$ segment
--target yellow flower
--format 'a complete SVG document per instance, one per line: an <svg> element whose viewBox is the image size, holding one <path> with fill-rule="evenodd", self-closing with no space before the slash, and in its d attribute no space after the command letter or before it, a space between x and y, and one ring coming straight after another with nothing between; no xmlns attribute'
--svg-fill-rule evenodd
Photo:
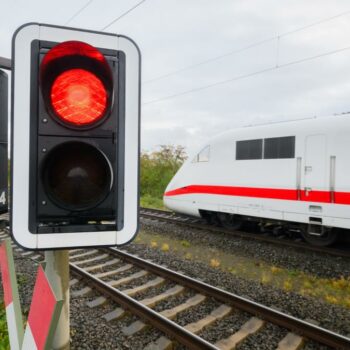
<svg viewBox="0 0 350 350"><path fill-rule="evenodd" d="M169 251L170 248L168 244L167 243L163 243L161 249L164 253L165 252Z"/></svg>

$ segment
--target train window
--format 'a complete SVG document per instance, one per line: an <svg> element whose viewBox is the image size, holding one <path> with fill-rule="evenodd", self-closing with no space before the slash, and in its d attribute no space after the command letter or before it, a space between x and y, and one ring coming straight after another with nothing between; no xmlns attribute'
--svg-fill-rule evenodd
<svg viewBox="0 0 350 350"><path fill-rule="evenodd" d="M210 157L210 146L207 146L199 152L194 158L192 161L192 163L201 162L208 162Z"/></svg>
<svg viewBox="0 0 350 350"><path fill-rule="evenodd" d="M268 138L264 140L264 159L272 159L291 158L295 158L295 136L287 136L289 137L284 137Z"/></svg>
<svg viewBox="0 0 350 350"><path fill-rule="evenodd" d="M262 139L255 139L253 140L236 141L236 160L245 160L262 159Z"/></svg>

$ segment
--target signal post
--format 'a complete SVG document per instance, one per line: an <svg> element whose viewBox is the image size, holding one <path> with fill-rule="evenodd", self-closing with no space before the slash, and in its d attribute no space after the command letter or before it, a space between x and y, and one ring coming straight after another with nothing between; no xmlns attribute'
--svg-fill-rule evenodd
<svg viewBox="0 0 350 350"><path fill-rule="evenodd" d="M30 23L18 28L13 37L12 61L13 65L12 84L11 191L11 230L13 238L23 248L33 250L46 250L46 273L57 295L65 300L54 342L54 349L69 349L69 282L68 249L75 248L123 245L132 240L138 231L139 194L140 76L140 53L134 42L126 37L113 34L34 23Z"/></svg>

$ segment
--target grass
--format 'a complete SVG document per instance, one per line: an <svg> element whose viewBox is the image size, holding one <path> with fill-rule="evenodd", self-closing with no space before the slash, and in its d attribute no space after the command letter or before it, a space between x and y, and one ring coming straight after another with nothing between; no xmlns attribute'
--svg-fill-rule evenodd
<svg viewBox="0 0 350 350"><path fill-rule="evenodd" d="M153 197L149 195L145 195L140 198L140 203L141 207L159 209L166 210L166 209L163 204L163 200L162 199Z"/></svg>
<svg viewBox="0 0 350 350"><path fill-rule="evenodd" d="M0 350L9 350L10 348L8 334L6 317L6 313L5 309L4 304L0 304Z"/></svg>

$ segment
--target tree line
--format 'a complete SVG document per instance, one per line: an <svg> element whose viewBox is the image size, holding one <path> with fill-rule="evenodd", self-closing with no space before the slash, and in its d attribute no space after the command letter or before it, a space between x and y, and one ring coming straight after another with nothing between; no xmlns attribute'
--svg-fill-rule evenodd
<svg viewBox="0 0 350 350"><path fill-rule="evenodd" d="M160 208L163 206L162 198L167 185L186 159L187 157L184 147L180 146L166 145L161 145L158 150L151 152L142 152L140 161L141 165L140 183L141 197L141 206L146 206Z"/></svg>

